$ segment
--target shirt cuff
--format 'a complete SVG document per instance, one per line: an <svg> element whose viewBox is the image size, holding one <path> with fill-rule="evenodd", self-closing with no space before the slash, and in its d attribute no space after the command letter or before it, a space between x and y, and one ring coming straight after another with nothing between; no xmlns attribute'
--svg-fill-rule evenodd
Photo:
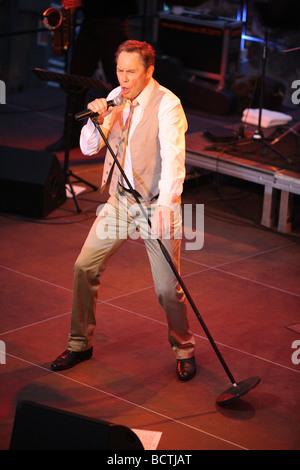
<svg viewBox="0 0 300 470"><path fill-rule="evenodd" d="M99 150L100 144L100 137L98 132L95 132L95 126L91 119L88 119L87 124L82 128L80 138L80 146L81 150L84 155L90 155L97 152Z"/></svg>
<svg viewBox="0 0 300 470"><path fill-rule="evenodd" d="M176 203L178 198L177 197L176 195L172 195L165 193L160 193L156 203L157 205L166 206L170 208Z"/></svg>

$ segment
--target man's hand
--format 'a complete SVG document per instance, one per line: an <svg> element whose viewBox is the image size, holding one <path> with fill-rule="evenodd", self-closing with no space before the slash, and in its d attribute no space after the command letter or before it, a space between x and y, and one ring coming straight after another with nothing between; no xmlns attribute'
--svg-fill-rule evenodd
<svg viewBox="0 0 300 470"><path fill-rule="evenodd" d="M151 227L152 233L156 238L161 239L170 239L173 232L173 215L172 211L169 207L165 206L160 206L156 206L153 216Z"/></svg>
<svg viewBox="0 0 300 470"><path fill-rule="evenodd" d="M101 99L96 99L88 104L87 108L94 112L99 114L98 120L99 124L102 124L105 116L109 114L110 114L111 110L107 107L107 102L105 98L99 98Z"/></svg>

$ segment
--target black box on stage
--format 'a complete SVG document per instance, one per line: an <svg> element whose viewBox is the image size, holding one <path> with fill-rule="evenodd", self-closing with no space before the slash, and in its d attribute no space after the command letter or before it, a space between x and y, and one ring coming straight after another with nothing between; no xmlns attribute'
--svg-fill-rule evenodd
<svg viewBox="0 0 300 470"><path fill-rule="evenodd" d="M37 151L18 148L0 146L0 211L41 218L47 215L62 204L66 200L65 179L63 171L60 163L55 155L51 153L43 151Z"/></svg>
<svg viewBox="0 0 300 470"><path fill-rule="evenodd" d="M17 405L9 450L125 450L123 451L145 450L138 436L129 428L125 426L90 418L88 417L32 402L26 401L19 401Z"/></svg>
<svg viewBox="0 0 300 470"><path fill-rule="evenodd" d="M225 87L220 86L207 80L195 77L190 77L184 72L176 59L172 57L166 57L157 55L154 77L160 84L170 89L186 104L213 113L220 115L225 115L229 113L235 108L237 101L237 97L235 93Z"/></svg>
<svg viewBox="0 0 300 470"><path fill-rule="evenodd" d="M186 12L179 15L168 13L159 13L156 24L155 41L161 53L172 57L177 57L181 62L184 69L191 72L197 76L217 81L223 87L226 77L230 74L238 70L242 29L242 23L228 18L212 17L206 17L194 12Z"/></svg>

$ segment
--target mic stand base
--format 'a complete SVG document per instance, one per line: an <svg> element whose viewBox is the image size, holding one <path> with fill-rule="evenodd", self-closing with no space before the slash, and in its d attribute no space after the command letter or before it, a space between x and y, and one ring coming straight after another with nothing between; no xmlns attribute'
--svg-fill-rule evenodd
<svg viewBox="0 0 300 470"><path fill-rule="evenodd" d="M288 163L292 163L291 159L278 150L271 144L266 141L264 137L262 132L258 128L254 133L252 137L247 139L241 139L229 144L227 143L219 143L216 145L211 145L206 147L206 150L210 150L217 151L229 149L228 151L230 154L230 148L234 148L237 149L239 145L251 142L259 142L265 147L262 153L263 156L266 156L268 150L271 150Z"/></svg>
<svg viewBox="0 0 300 470"><path fill-rule="evenodd" d="M217 398L216 403L221 406L227 405L229 403L238 398L240 398L250 391L254 389L261 381L260 377L252 377L233 385L224 392Z"/></svg>

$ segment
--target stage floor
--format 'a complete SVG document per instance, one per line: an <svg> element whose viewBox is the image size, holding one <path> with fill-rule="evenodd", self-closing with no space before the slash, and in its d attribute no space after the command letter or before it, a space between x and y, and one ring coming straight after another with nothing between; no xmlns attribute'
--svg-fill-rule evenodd
<svg viewBox="0 0 300 470"><path fill-rule="evenodd" d="M220 175L216 178L208 175L186 185L183 196L183 204L204 205L204 244L196 250L190 250L187 238L182 241L181 275L208 327L237 381L258 375L262 382L247 395L225 407L218 407L216 400L231 384L190 306L189 321L196 338L197 375L185 384L176 378L176 360L168 345L166 320L156 298L146 252L142 241L130 239L111 260L103 277L97 307L97 322L93 358L67 371L55 373L50 370L51 361L65 349L69 330L74 262L93 222L97 208L107 196L87 188L77 197L81 212L77 214L73 199L69 199L45 218L39 219L4 213L0 214L2 248L0 265L1 291L0 345L6 349L5 362L0 365L0 449L5 450L9 448L17 402L27 400L91 418L123 425L138 432L146 449L189 451L196 450L300 450L299 392L300 380L300 342L299 331L300 290L299 286L300 250L298 233L283 234L260 225L263 193L249 183L237 184ZM62 96L50 91L48 98L40 96L40 101L33 106L27 94L18 102L14 101L1 116L1 144L38 150L58 138L63 121ZM102 158L94 159L89 165L79 150L71 150L70 159L73 172L99 187L102 169ZM197 131L205 116L190 114L190 131ZM228 126L229 117L222 122ZM57 156L63 162L63 154Z"/></svg>

